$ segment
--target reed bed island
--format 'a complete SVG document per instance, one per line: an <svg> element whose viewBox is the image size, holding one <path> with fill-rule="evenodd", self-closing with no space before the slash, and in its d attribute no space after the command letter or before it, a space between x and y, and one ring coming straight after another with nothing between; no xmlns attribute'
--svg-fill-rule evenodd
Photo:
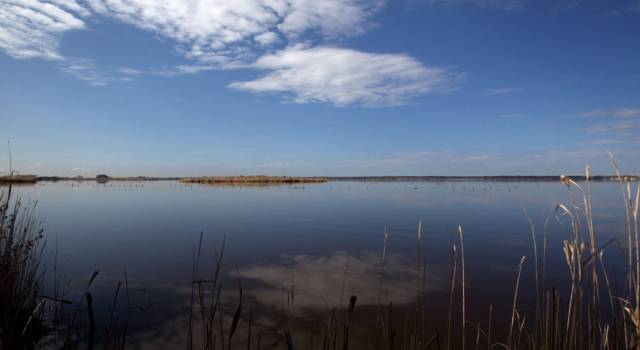
<svg viewBox="0 0 640 350"><path fill-rule="evenodd" d="M36 183L38 179L35 175L13 175L11 176L0 176L0 184L14 183L18 184L23 183Z"/></svg>

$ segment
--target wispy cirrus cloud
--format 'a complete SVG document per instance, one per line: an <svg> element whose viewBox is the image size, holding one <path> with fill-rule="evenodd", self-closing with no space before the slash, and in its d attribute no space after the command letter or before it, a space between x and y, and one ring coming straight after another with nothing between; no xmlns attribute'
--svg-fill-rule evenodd
<svg viewBox="0 0 640 350"><path fill-rule="evenodd" d="M610 145L631 144L640 144L640 137L633 139L606 138L599 138L592 141L591 143L595 145Z"/></svg>
<svg viewBox="0 0 640 350"><path fill-rule="evenodd" d="M247 61L256 56L255 47L275 44L282 39L297 40L305 33L313 32L329 38L341 37L361 34L371 25L368 20L385 4L382 0L246 0L242 1L196 0L191 1L175 0L154 1L136 0L0 0L0 47L16 58L38 58L61 59L58 48L62 35L68 31L86 28L87 22L97 16L112 18L175 41L179 48L187 57L210 64L223 65L239 61Z"/></svg>
<svg viewBox="0 0 640 350"><path fill-rule="evenodd" d="M296 40L306 33L313 32L329 38L356 35L365 31L369 25L368 19L382 7L383 2L379 0L252 0L236 1L202 0L189 1L177 0L152 1L142 0L91 0L85 4L95 12L106 17L112 17L124 22L175 41L185 56L203 63L222 66L251 61L256 55L256 46L266 46L277 43L283 39Z"/></svg>
<svg viewBox="0 0 640 350"><path fill-rule="evenodd" d="M594 165L602 173L607 173L610 169L609 150L615 150L615 155L621 159L631 159L640 156L640 151L629 149L611 148L611 143L604 143L581 147L540 149L516 153L507 151L498 153L481 153L473 154L450 151L424 151L392 154L386 157L345 161L341 163L342 167L359 171L365 170L369 173L379 171L387 175L400 173L417 174L437 174L440 169L457 169L457 174L464 175L487 175L516 174L523 175L523 168L531 175L546 175L567 172L579 173L587 163ZM450 171L447 175L453 175Z"/></svg>
<svg viewBox="0 0 640 350"><path fill-rule="evenodd" d="M67 59L61 63L61 70L66 73L78 79L83 81L92 86L105 86L115 82L126 82L131 81L142 72L129 68L120 68L106 67L108 68L97 67L93 60L73 58L75 59Z"/></svg>
<svg viewBox="0 0 640 350"><path fill-rule="evenodd" d="M587 134L596 137L591 143L602 145L621 144L636 144L640 143L640 108L634 108L623 107L611 109L597 109L579 114L585 117L595 117L597 122L587 128Z"/></svg>
<svg viewBox="0 0 640 350"><path fill-rule="evenodd" d="M629 133L635 130L640 128L640 120L617 120L612 122L602 123L594 125L588 128L588 133L592 134L613 133L621 136Z"/></svg>
<svg viewBox="0 0 640 350"><path fill-rule="evenodd" d="M500 159L500 157L493 155L485 154L481 154L479 155L463 156L450 158L449 161L453 163L468 162L483 162L494 161Z"/></svg>
<svg viewBox="0 0 640 350"><path fill-rule="evenodd" d="M640 108L620 107L622 108L606 109L597 109L581 113L580 114L581 116L590 117L602 117L625 118L640 118Z"/></svg>
<svg viewBox="0 0 640 350"><path fill-rule="evenodd" d="M412 165L429 164L457 163L472 162L486 162L500 160L500 156L487 154L465 154L449 151L427 150L429 151L405 152L401 152L390 155L387 157L371 159L345 161L342 165L354 167L399 167Z"/></svg>
<svg viewBox="0 0 640 350"><path fill-rule="evenodd" d="M495 8L512 11L513 10L521 10L526 6L527 0L427 0L428 3L436 5L454 6L465 5L472 5L480 7Z"/></svg>
<svg viewBox="0 0 640 350"><path fill-rule="evenodd" d="M87 168L79 167L75 167L70 170L74 172L86 174L91 172L92 170Z"/></svg>
<svg viewBox="0 0 640 350"><path fill-rule="evenodd" d="M529 117L530 116L524 113L505 113L507 114L502 114L498 115L499 118L506 119L525 119Z"/></svg>
<svg viewBox="0 0 640 350"><path fill-rule="evenodd" d="M614 18L620 16L623 12L628 11L640 11L640 1L636 0L627 0L618 2L622 5L620 8L607 11L602 15L606 18ZM554 6L552 10L556 13L566 12L573 10L577 8L585 2L584 0L558 0Z"/></svg>
<svg viewBox="0 0 640 350"><path fill-rule="evenodd" d="M577 160L585 163L589 159L595 157L601 157L608 156L608 151L594 148L583 148L581 149L552 149L526 154L520 157L520 160L528 162L532 161L549 162L566 161Z"/></svg>
<svg viewBox="0 0 640 350"><path fill-rule="evenodd" d="M569 11L579 6L583 1L584 0L559 0L555 5L553 9L553 11L557 13L562 12Z"/></svg>
<svg viewBox="0 0 640 350"><path fill-rule="evenodd" d="M503 87L499 88L492 88L485 90L484 94L487 95L493 96L502 95L506 95L514 93L521 91L521 88L513 87Z"/></svg>
<svg viewBox="0 0 640 350"><path fill-rule="evenodd" d="M399 105L418 95L437 92L446 92L455 89L462 79L461 75L444 68L426 66L409 56L401 54L379 54L332 47L320 47L310 48L302 46L293 46L281 51L261 57L253 66L269 72L265 75L252 81L233 82L230 86L235 89L261 93L284 93L290 101L297 103L316 102L326 102L341 106L356 104L370 107Z"/></svg>
<svg viewBox="0 0 640 350"><path fill-rule="evenodd" d="M8 55L18 59L39 58L54 60L64 59L58 50L62 35L69 31L82 29L86 27L80 14L86 14L86 10L72 0L47 2L36 0L0 0L0 49L4 50Z"/></svg>

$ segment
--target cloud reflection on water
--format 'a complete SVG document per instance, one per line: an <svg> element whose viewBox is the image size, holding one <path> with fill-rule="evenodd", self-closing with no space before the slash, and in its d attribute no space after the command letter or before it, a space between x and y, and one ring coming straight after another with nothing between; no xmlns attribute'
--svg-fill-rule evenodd
<svg viewBox="0 0 640 350"><path fill-rule="evenodd" d="M380 252L367 251L351 254L344 251L337 251L329 255L314 256L310 255L284 255L276 261L242 267L227 274L231 281L240 278L243 288L243 326L247 325L247 314L251 309L254 316L254 334L262 334L264 343L276 346L281 342L280 335L287 318L294 317L302 320L325 321L333 307L347 306L350 295L356 295L359 313L366 312L366 306L374 306L378 304L381 289L385 291L385 302L392 301L394 305L410 304L416 301L417 278L422 274L415 256L389 254L383 267ZM140 332L134 336L137 347L143 349L169 349L181 346L187 337L188 312L165 322L158 330ZM440 291L447 286L448 266L427 266L425 293ZM237 291L233 283L227 283L221 300L225 307L225 325L230 324L231 313L237 302ZM182 310L188 310L190 290L183 285L175 289L176 297L182 300ZM233 346L246 346L246 329L239 332ZM299 327L307 321L298 324L294 323L296 337L302 334L306 336L309 330ZM292 306L287 306L287 292L293 286L295 299ZM201 325L197 318L194 328L198 333ZM341 294L344 298L341 304Z"/></svg>
<svg viewBox="0 0 640 350"><path fill-rule="evenodd" d="M247 294L252 295L259 302L265 305L281 306L287 289L293 287L295 294L294 306L298 308L315 309L327 309L346 303L350 295L357 295L359 305L376 305L379 301L379 291L384 288L389 300L397 304L415 303L417 279L423 273L416 259L400 256L390 256L382 267L380 254L373 252L363 252L351 255L343 251L337 251L330 256L313 256L305 255L283 256L281 262L240 268L236 275L242 279L250 279L261 282L262 286L251 290L247 290ZM440 290L444 285L442 267L428 267L426 279L426 292ZM341 291L344 282L344 293Z"/></svg>

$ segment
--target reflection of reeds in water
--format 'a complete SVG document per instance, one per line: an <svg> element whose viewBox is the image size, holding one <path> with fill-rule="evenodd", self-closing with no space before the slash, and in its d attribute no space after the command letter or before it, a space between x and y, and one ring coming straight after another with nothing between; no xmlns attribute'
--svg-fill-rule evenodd
<svg viewBox="0 0 640 350"><path fill-rule="evenodd" d="M382 250L373 269L365 268L361 258L348 256L344 269L336 268L336 275L327 288L340 296L333 305L324 303L328 293L324 289L313 305L299 299L309 281L304 275L297 281L286 282L284 269L270 276L282 285L280 298L286 319L266 327L251 307L252 295L238 283L238 296L231 299L224 298L221 280L225 241L217 252L211 277L201 276L202 236L194 251L186 349L259 349L276 347L290 349L405 349L409 350L444 349L636 349L640 346L640 248L638 240L638 212L640 192L626 179L619 175L620 188L625 202L627 242L599 242L593 221L590 170L587 166L585 183L580 184L567 177L561 178L571 193L571 205L558 205L545 222L541 258L534 222L524 210L531 227L533 249L535 304L530 311L519 301L526 258L522 257L514 272L514 285L506 329L494 329L497 311L491 304L487 324L483 327L469 318L468 298L474 294L473 286L466 285L464 231L460 226L452 244L447 315L431 315L435 319L446 319L444 325L429 321L425 299L427 281L430 277L423 253L423 226L419 222L417 241L417 262L411 265L414 281L400 288L415 307L412 311L402 308L392 296L399 295L393 284L393 275L404 271L395 267L389 244L393 236L385 227ZM10 288L25 288L27 292L5 293L5 283L0 288L4 295L18 296L24 300L2 299L4 307L25 306L22 326L10 327L6 324L7 311L2 309L2 348L10 348L4 337L10 333L10 341L33 344L40 340L23 331L25 324L31 325L44 316L38 313L39 278L37 260L31 260L31 264L22 265L16 262L1 266L7 275L32 276ZM555 220L567 228L567 237L562 243L562 252L568 273L567 288L547 287L547 242L549 220ZM88 327L76 324L78 336L91 346L97 341L112 348L125 348L126 324L116 332L113 326L98 339L93 312L93 296L85 290ZM604 254L608 247L625 245L625 287L618 290L615 280L610 279ZM322 322L305 331L308 323L294 313L296 308L309 308L315 305L322 305L315 308ZM359 274L372 276L379 286L350 289L349 305L344 305L345 284L359 285ZM237 270L237 278L267 281L267 269L248 270ZM358 310L366 307L368 299L375 299L375 320L362 320ZM7 240L6 219L2 219L4 252L19 247ZM319 259L302 272L313 271L314 263L325 264L328 260ZM118 285L111 310L117 309ZM2 259L9 259L14 255L3 253ZM274 308L263 308L268 312L276 312ZM26 256L37 257L32 252Z"/></svg>
<svg viewBox="0 0 640 350"><path fill-rule="evenodd" d="M232 322L228 331L228 338L225 340L224 319L223 311L220 305L220 299L222 295L222 286L220 282L220 276L225 246L225 241L223 241L220 250L216 249L215 266L214 272L210 279L204 278L200 276L200 263L203 235L201 234L197 249L194 250L194 257L192 274L191 293L191 301L189 311L189 320L187 349L194 349L194 334L196 331L194 328L194 319L199 316L199 323L202 327L199 331L201 339L197 348L208 349L215 349L218 341L223 349L231 348L232 340L239 322L242 308L242 287L239 282L239 300L237 308L234 314Z"/></svg>

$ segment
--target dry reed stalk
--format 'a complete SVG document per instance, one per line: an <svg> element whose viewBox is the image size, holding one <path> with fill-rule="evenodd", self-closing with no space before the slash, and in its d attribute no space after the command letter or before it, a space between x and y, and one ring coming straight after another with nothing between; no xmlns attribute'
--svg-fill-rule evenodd
<svg viewBox="0 0 640 350"><path fill-rule="evenodd" d="M385 264L387 253L387 248L389 235L388 232L387 227L385 224L384 231L384 245L383 247L382 262L384 266L384 262Z"/></svg>
<svg viewBox="0 0 640 350"><path fill-rule="evenodd" d="M465 266L464 243L464 237L463 230L460 225L458 228L460 240L461 260L461 277L462 299L462 348L465 349L466 343L466 295Z"/></svg>
<svg viewBox="0 0 640 350"><path fill-rule="evenodd" d="M492 347L491 337L492 323L493 305L490 305L489 310L488 328L487 337L487 346L488 350L490 350Z"/></svg>
<svg viewBox="0 0 640 350"><path fill-rule="evenodd" d="M87 346L88 350L92 350L94 346L95 338L95 322L93 306L93 301L91 293L86 293L86 299L88 311L89 327L88 342Z"/></svg>
<svg viewBox="0 0 640 350"><path fill-rule="evenodd" d="M449 350L451 342L451 329L452 323L453 303L454 297L456 276L457 264L457 251L456 247L455 242L452 242L451 258L450 295L448 317L447 344L446 350Z"/></svg>
<svg viewBox="0 0 640 350"><path fill-rule="evenodd" d="M540 281L538 267L539 266L538 259L536 232L535 226L533 220L529 214L526 208L522 208L523 211L529 223L531 231L533 247L534 251L534 265L535 287L536 306L535 311L535 320L538 320L541 316L541 312L540 308L541 304L541 296ZM534 347L537 343L538 330L538 326L536 323L534 331L533 343Z"/></svg>
<svg viewBox="0 0 640 350"><path fill-rule="evenodd" d="M628 249L628 274L630 274L627 280L629 283L629 292L635 297L636 305L640 299L640 289L638 285L638 278L640 275L640 261L637 261L640 257L638 253L638 243L637 234L635 239L636 245L636 253L635 270L634 267L633 234L631 218L630 204L628 191L616 160L613 154L609 153L612 163L616 173L625 205L625 209L627 229ZM634 269L635 271L635 277L634 274Z"/></svg>
<svg viewBox="0 0 640 350"><path fill-rule="evenodd" d="M350 329L352 322L353 314L357 298L356 296L352 295L350 298L349 302L349 306L347 314L347 321L345 326L344 327L343 345L342 349L344 350L348 350L349 345L349 341Z"/></svg>
<svg viewBox="0 0 640 350"><path fill-rule="evenodd" d="M513 301L512 308L511 320L508 334L507 343L507 348L511 348L512 343L513 331L514 324L517 313L516 306L517 308L517 300L519 289L520 279L522 271L523 266L526 259L526 257L522 256L519 263L517 276L516 281Z"/></svg>
<svg viewBox="0 0 640 350"><path fill-rule="evenodd" d="M239 280L238 282L239 294L239 303L234 314L230 328L229 332L228 345L228 349L230 350L231 349L232 339L234 334L235 334L240 318L242 307L242 290L242 286Z"/></svg>
<svg viewBox="0 0 640 350"><path fill-rule="evenodd" d="M416 278L416 302L414 324L414 341L412 345L415 348L420 341L422 341L420 332L424 325L421 322L424 316L424 306L422 303L424 292L424 275L421 271L422 261L423 261L422 252L422 220L419 220L418 224L417 241L417 250L416 257L417 255Z"/></svg>

